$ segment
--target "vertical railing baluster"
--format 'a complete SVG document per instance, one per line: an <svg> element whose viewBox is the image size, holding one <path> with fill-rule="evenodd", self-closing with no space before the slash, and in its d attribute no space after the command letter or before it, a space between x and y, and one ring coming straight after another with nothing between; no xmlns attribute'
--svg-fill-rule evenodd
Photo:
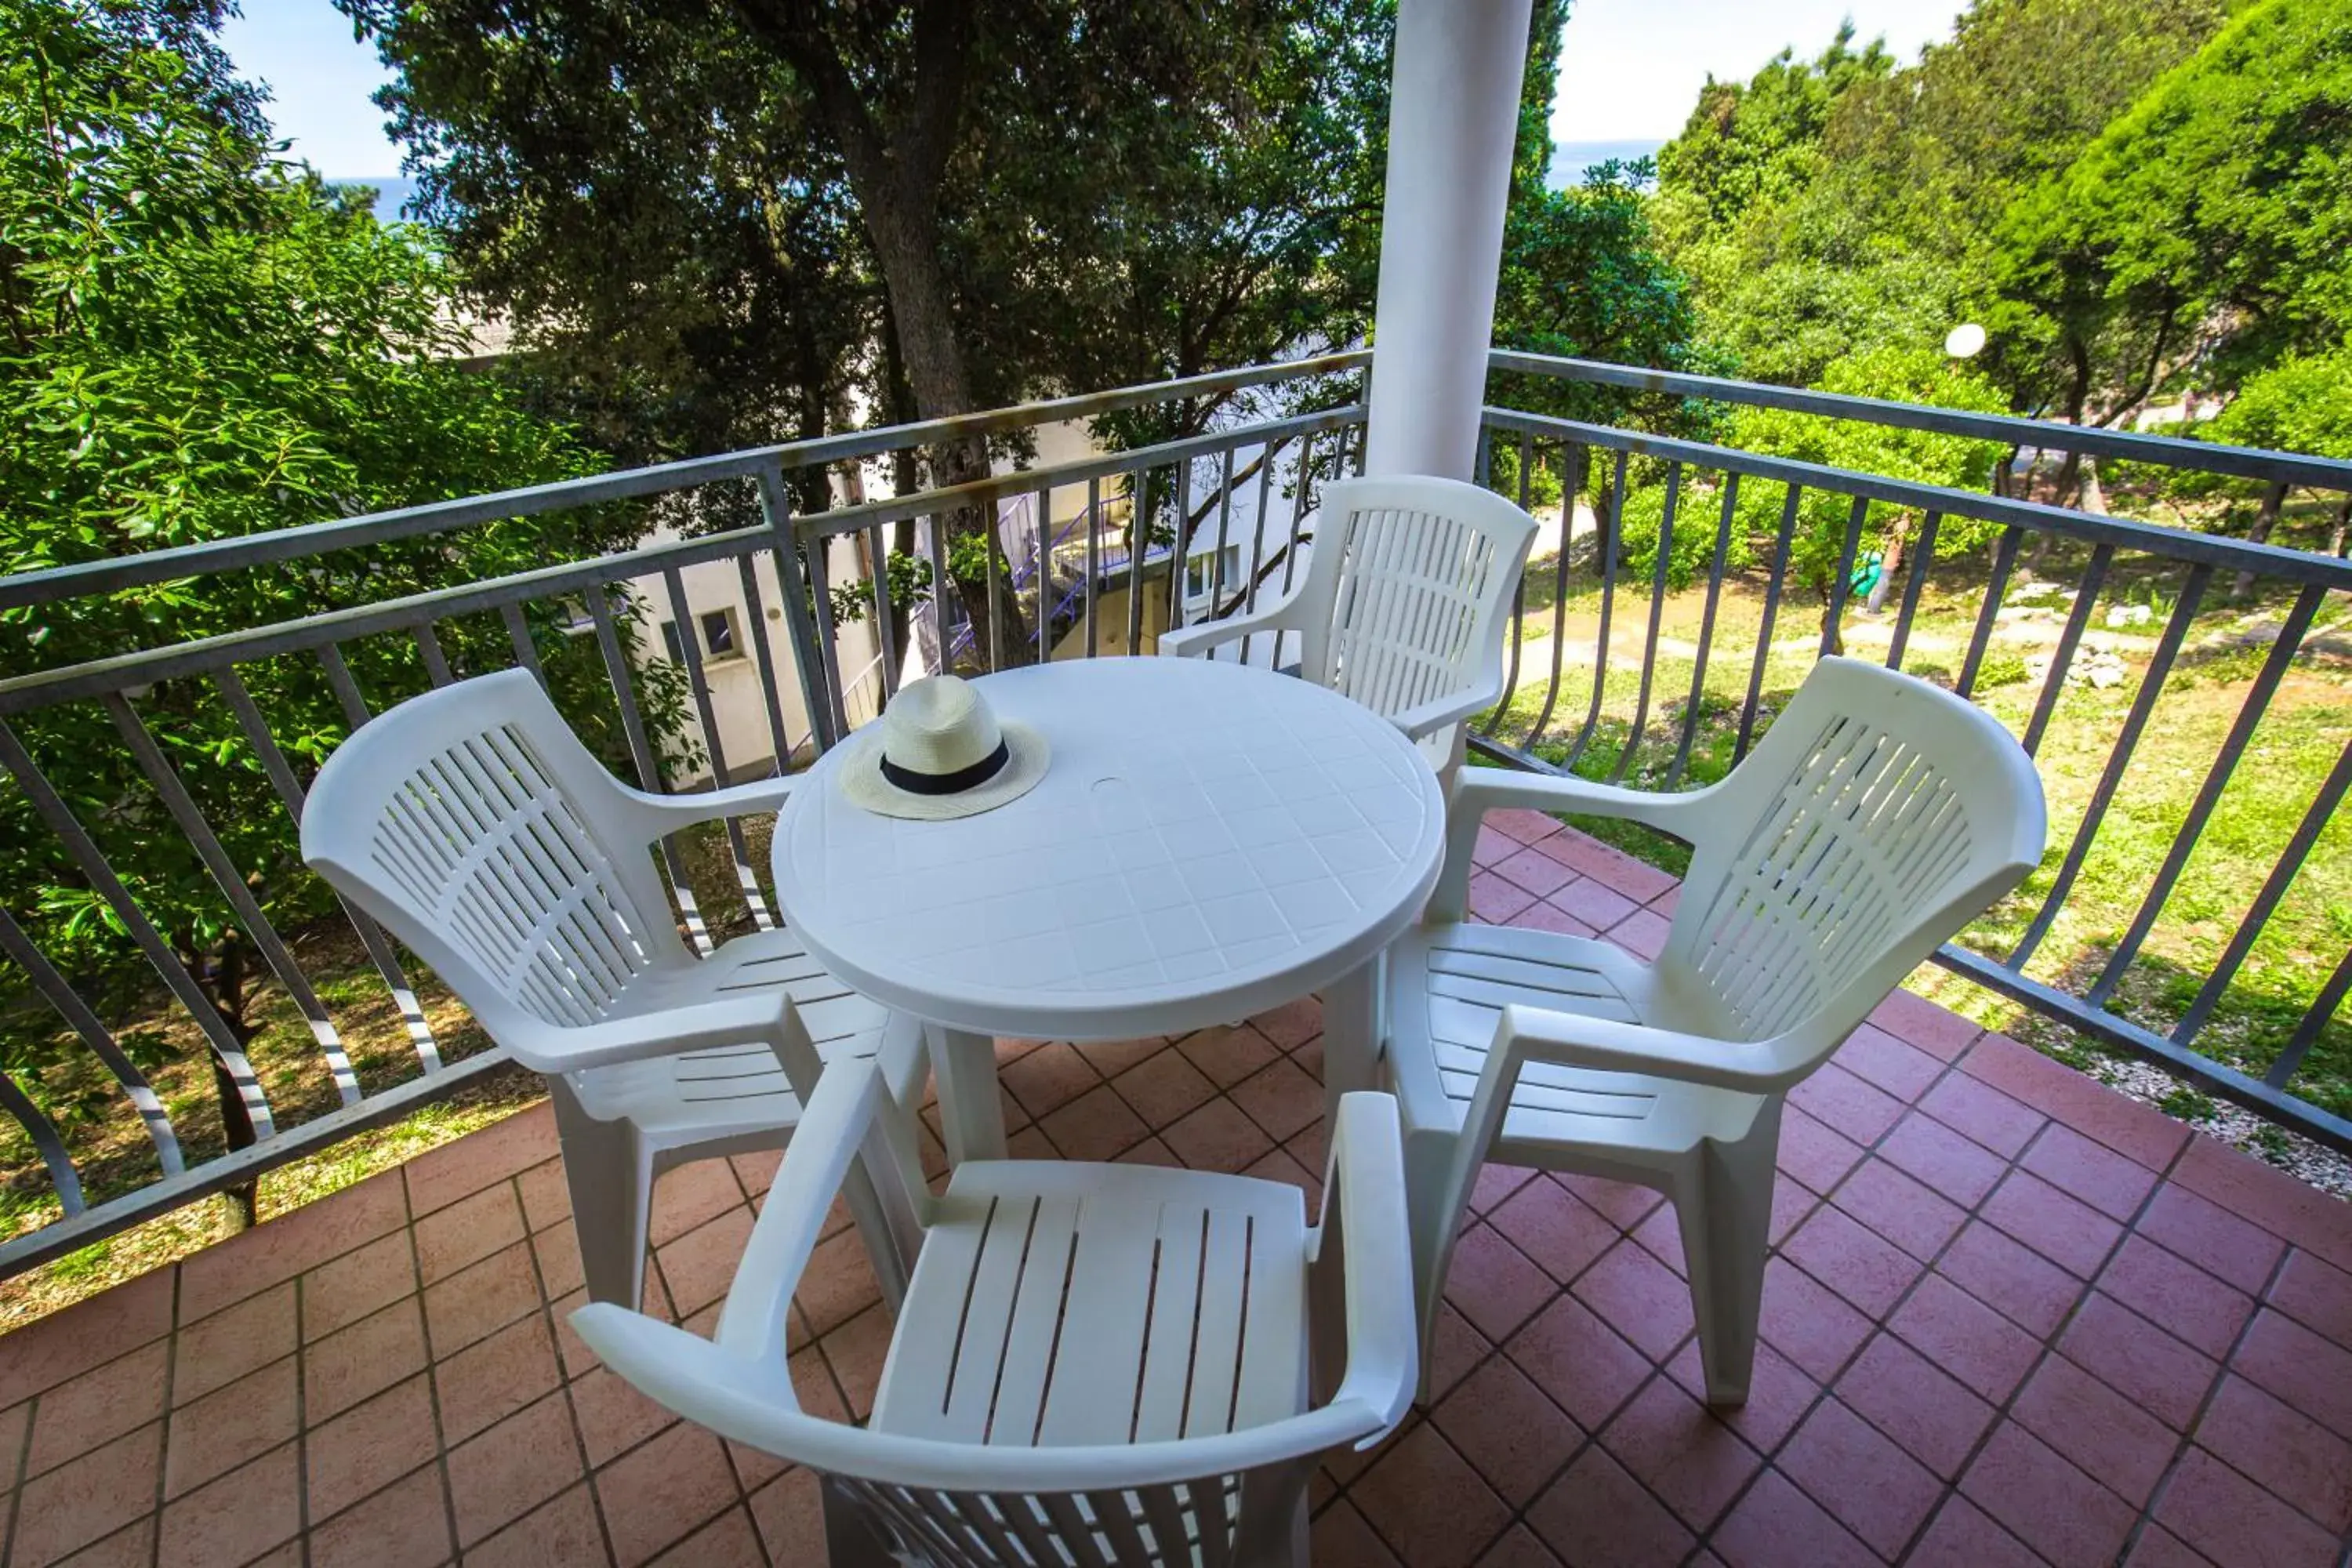
<svg viewBox="0 0 2352 1568"><path fill-rule="evenodd" d="M793 747L783 714L772 647L768 634L766 616L751 554L735 556L749 626L747 636L751 647L761 688L762 712L771 735L774 775L782 776L790 771Z"/></svg>
<svg viewBox="0 0 2352 1568"><path fill-rule="evenodd" d="M895 696L902 665L888 584L887 543L880 522L866 530L876 645L879 657L878 678L883 697L879 707L886 707L889 699ZM932 594L935 626L943 613L946 584L935 582ZM916 612L911 602L908 608L909 625Z"/></svg>
<svg viewBox="0 0 2352 1568"><path fill-rule="evenodd" d="M82 1185L70 1154L54 1124L5 1070L0 1070L0 1105L17 1121L42 1161L65 1219L79 1216L87 1208Z"/></svg>
<svg viewBox="0 0 2352 1568"><path fill-rule="evenodd" d="M688 603L679 569L666 566L661 576L674 621L679 629L679 644L688 673L689 689L707 746L714 789L725 789L730 781L723 743L702 657L700 628ZM770 930L776 924L768 909L739 817L725 816L723 827L746 908L757 930Z"/></svg>
<svg viewBox="0 0 2352 1568"><path fill-rule="evenodd" d="M1958 696L1971 697L2002 604L2023 531L2014 524L2004 529L1995 548L1992 568L1986 595L1956 687Z"/></svg>
<svg viewBox="0 0 2352 1568"><path fill-rule="evenodd" d="M320 998L185 786L125 696L110 691L100 699L142 770L190 844L254 946L304 1018L344 1106L358 1103L362 1091L340 1034Z"/></svg>
<svg viewBox="0 0 2352 1568"><path fill-rule="evenodd" d="M760 468L755 474L762 517L771 533L771 550L779 579L779 593L804 711L816 752L822 754L847 731L824 675L827 668L821 650L832 642L829 606L814 601L803 572L789 495L780 463ZM821 614L826 629L820 638L816 622Z"/></svg>
<svg viewBox="0 0 2352 1568"><path fill-rule="evenodd" d="M1310 504L1309 497L1313 481L1314 432L1309 432L1300 437L1299 458L1287 538L1284 554L1282 593L1286 596L1292 592L1300 552L1303 521ZM1279 648L1277 637L1276 659L1278 663Z"/></svg>
<svg viewBox="0 0 2352 1568"><path fill-rule="evenodd" d="M1727 472L1717 535L1713 552L1699 634L1696 648L1693 677L1683 729L1664 787L1670 791L1677 787L1687 765L1696 734L1705 709L1705 681L1734 521L1739 477L1737 472Z"/></svg>
<svg viewBox="0 0 2352 1568"><path fill-rule="evenodd" d="M425 1073L438 1072L443 1065L437 1045L420 1004L399 963L387 935L374 921L336 892L337 900L399 1009L410 1041ZM247 686L233 666L223 666L215 677L299 835L306 795Z"/></svg>
<svg viewBox="0 0 2352 1568"><path fill-rule="evenodd" d="M1102 518L1100 480L1091 478L1088 481L1085 538L1085 579L1081 609L1084 644L1083 657L1094 658L1097 651L1097 591L1100 572L1100 535Z"/></svg>
<svg viewBox="0 0 2352 1568"><path fill-rule="evenodd" d="M1790 565L1790 549L1801 503L1802 487L1791 480L1788 485L1781 519L1778 530L1747 693L1744 700L1733 757L1734 767L1747 755L1754 734L1764 683L1772 651L1772 639L1780 602Z"/></svg>
<svg viewBox="0 0 2352 1568"><path fill-rule="evenodd" d="M420 621L413 629L413 634L431 685L436 689L449 685L456 679L431 621Z"/></svg>
<svg viewBox="0 0 2352 1568"><path fill-rule="evenodd" d="M2327 594L2324 588L2314 584L2301 591L2245 698L2131 924L2084 998L2094 1005L2104 1005L2128 969L2155 924L2262 717L2299 650L2302 642Z"/></svg>
<svg viewBox="0 0 2352 1568"><path fill-rule="evenodd" d="M829 576L830 565L827 558L833 536L818 532L810 535L803 560L808 575L808 592L822 634L816 648L823 686L835 735L846 736L851 727L846 706L847 696L839 659L837 616Z"/></svg>
<svg viewBox="0 0 2352 1568"><path fill-rule="evenodd" d="M2347 952L2263 1078L2264 1082L2273 1089L2284 1089L2352 988L2352 950Z"/></svg>
<svg viewBox="0 0 2352 1568"><path fill-rule="evenodd" d="M1051 501L1051 486L1038 488L1034 497L1037 512L1037 554L1033 577L1036 586L1036 660L1041 665L1051 661L1051 625L1055 615L1053 571L1054 522Z"/></svg>
<svg viewBox="0 0 2352 1568"><path fill-rule="evenodd" d="M1495 735L1517 695L1520 678L1525 619L1526 582L1523 576L1511 605L1509 630L1506 639L1507 672L1503 693L1479 732L1486 736ZM1517 452L1518 473L1517 503L1522 511L1529 510L1533 439L1531 433L1521 431ZM1565 553L1565 526L1561 553Z"/></svg>
<svg viewBox="0 0 2352 1568"><path fill-rule="evenodd" d="M1143 625L1144 559L1148 552L1150 529L1150 468L1139 468L1130 477L1130 502L1129 595L1127 650L1130 656L1139 653Z"/></svg>
<svg viewBox="0 0 2352 1568"><path fill-rule="evenodd" d="M2200 562L2190 568L2182 594L2158 643L2062 866L2033 921L2008 960L2008 967L2021 973L2049 930L2072 887L2158 698L2211 575L2212 566Z"/></svg>
<svg viewBox="0 0 2352 1568"><path fill-rule="evenodd" d="M1180 461L1175 468L1174 531L1167 576L1167 598L1166 630L1181 629L1185 625L1182 594L1190 544L1194 531L1191 513L1192 459Z"/></svg>
<svg viewBox="0 0 2352 1568"><path fill-rule="evenodd" d="M935 674L951 673L953 662L948 624L949 595L955 595L955 603L961 607L961 593L950 570L952 558L946 534L949 513L935 513L924 520L923 535L933 574L932 621L938 655L936 668L929 672ZM974 626L975 638L987 628Z"/></svg>
<svg viewBox="0 0 2352 1568"><path fill-rule="evenodd" d="M1851 594L1851 582L1870 503L1866 497L1857 496L1853 499L1837 569L1830 585L1830 600L1825 613L1820 652L1823 658L1837 652L1841 645L1841 625L1843 614Z"/></svg>
<svg viewBox="0 0 2352 1568"><path fill-rule="evenodd" d="M499 613L519 666L528 670L545 686L545 676L534 638L520 604L509 602L499 606Z"/></svg>
<svg viewBox="0 0 2352 1568"><path fill-rule="evenodd" d="M1575 507L1588 466L1589 453L1583 446L1570 441L1562 449L1562 514L1560 538L1554 563L1555 589L1550 641L1550 666L1544 700L1523 745L1530 751L1539 742L1549 724L1559 695L1563 673L1565 613L1572 551Z"/></svg>
<svg viewBox="0 0 2352 1568"><path fill-rule="evenodd" d="M1002 565L1003 501L992 499L987 502L987 526L983 536L984 552L984 599L987 608L987 623L979 640L985 650L982 662L984 672L992 673L1002 667L1002 651L998 645L998 626L1014 619L1005 612Z"/></svg>
<svg viewBox="0 0 2352 1568"><path fill-rule="evenodd" d="M1623 746L1608 782L1620 784L1628 774L1634 754L1641 743L1646 723L1668 587L1673 533L1684 468L1679 461L1670 464L1657 540L1650 609L1635 712Z"/></svg>
<svg viewBox="0 0 2352 1568"><path fill-rule="evenodd" d="M328 678L331 688L343 710L347 720L354 731L363 726L372 716L371 710L359 689L338 644L329 643L317 649L317 656Z"/></svg>
<svg viewBox="0 0 2352 1568"><path fill-rule="evenodd" d="M2035 754L2055 709L2074 653L2089 620L2114 553L2114 546L2103 542L2095 548L2080 584L2066 624L2053 655L2037 703L2021 744L2030 756Z"/></svg>
<svg viewBox="0 0 2352 1568"><path fill-rule="evenodd" d="M34 986L108 1068L142 1120L164 1176L177 1176L184 1170L184 1156L167 1109L144 1075L120 1047L101 1019L47 958L37 950L4 905L0 903L0 951L25 971Z"/></svg>
<svg viewBox="0 0 2352 1568"><path fill-rule="evenodd" d="M16 778L37 814L63 843L91 888L110 910L205 1036L215 1059L236 1090L241 1110L257 1140L275 1135L273 1115L266 1093L232 1027L151 921L5 721L0 721L0 766Z"/></svg>
<svg viewBox="0 0 2352 1568"><path fill-rule="evenodd" d="M635 700L632 669L621 641L604 585L592 583L584 591L597 641L620 711L624 732L641 788L649 793L669 793ZM716 950L692 889L676 833L665 836L660 842L663 863L689 939L698 952L707 955Z"/></svg>
<svg viewBox="0 0 2352 1568"><path fill-rule="evenodd" d="M1912 623L1933 556L1941 514L1932 510L1926 513L1919 536L1914 542L1912 562L1885 663L1888 668L1900 670Z"/></svg>
<svg viewBox="0 0 2352 1568"><path fill-rule="evenodd" d="M1561 765L1564 772L1572 772L1592 737L1597 733L1603 705L1610 657L1611 630L1627 480L1628 454L1621 449L1615 458L1609 504L1605 513L1596 513L1596 524L1601 537L1597 541L1602 558L1602 594L1597 631L1593 686L1586 719Z"/></svg>

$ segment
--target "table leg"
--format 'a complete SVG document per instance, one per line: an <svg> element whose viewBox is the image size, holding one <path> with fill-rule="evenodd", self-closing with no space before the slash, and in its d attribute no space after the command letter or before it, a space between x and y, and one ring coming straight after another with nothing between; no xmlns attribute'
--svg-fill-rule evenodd
<svg viewBox="0 0 2352 1568"><path fill-rule="evenodd" d="M1377 957L1340 978L1323 991L1324 1071L1327 1128L1335 1126L1339 1097L1348 1092L1379 1088L1378 1064L1381 1046L1378 1019L1381 963Z"/></svg>
<svg viewBox="0 0 2352 1568"><path fill-rule="evenodd" d="M994 1039L990 1036L934 1026L929 1030L941 1113L943 1137L950 1162L958 1165L967 1159L1005 1159L1007 1145L997 1078Z"/></svg>

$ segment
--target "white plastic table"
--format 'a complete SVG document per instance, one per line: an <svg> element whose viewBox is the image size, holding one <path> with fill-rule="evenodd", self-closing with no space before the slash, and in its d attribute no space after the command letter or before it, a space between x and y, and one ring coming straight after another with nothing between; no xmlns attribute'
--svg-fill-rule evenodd
<svg viewBox="0 0 2352 1568"><path fill-rule="evenodd" d="M1006 1143L995 1080L994 1036L1104 1041L1181 1033L1244 1018L1312 992L1324 995L1326 1097L1372 1084L1378 958L1420 912L1437 878L1446 838L1443 796L1430 766L1390 722L1322 687L1244 666L1192 659L1122 656L1002 671L978 683L999 717L1029 722L1053 750L1047 775L1025 796L987 814L937 823L869 814L842 797L835 774L856 748L835 748L803 776L780 814L772 851L782 914L833 975L930 1024L945 1137L950 1159L1002 1157Z"/></svg>

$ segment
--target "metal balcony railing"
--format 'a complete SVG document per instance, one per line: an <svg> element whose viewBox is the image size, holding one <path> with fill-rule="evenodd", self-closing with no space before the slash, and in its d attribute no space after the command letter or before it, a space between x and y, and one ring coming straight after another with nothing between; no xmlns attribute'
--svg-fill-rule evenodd
<svg viewBox="0 0 2352 1568"><path fill-rule="evenodd" d="M885 536L912 518L943 596L948 520L1029 499L1036 552L1010 563L987 552L985 597L1024 644L950 630L950 655L970 668L1095 653L1113 628L1135 649L1184 610L1187 558L1210 555L1209 614L1232 614L1285 588L1311 542L1318 487L1359 463L1367 353L1283 363L682 462L0 579L0 616L61 625L130 589L190 579L345 584L345 603L190 642L122 637L101 654L0 678L0 830L25 836L16 858L82 890L107 939L51 952L57 912L0 901L0 1104L14 1117L18 1167L46 1172L46 1193L15 1193L18 1234L0 1245L0 1274L21 1270L417 1110L499 1065L496 1050L454 1048L385 934L326 898L291 854L306 776L338 736L415 690L511 664L540 670L569 713L648 789L795 766L894 691L906 654L896 644ZM2272 702L2352 568L2326 555L1804 464L1632 427L1488 409L1489 450L1513 450L1521 488L1549 472L1598 506L1530 568L1513 627L1510 695L1475 735L1487 760L1681 786L1746 750L1796 673L1778 667L1804 580L1790 535L1805 495L1847 497L1851 509L1818 647L1861 624L1844 584L1874 520L1904 509L1921 517L1885 658L1979 696L2021 552L2078 574L2077 593L2022 728L2029 747L2044 748L2104 586L2164 582L2173 601L2091 795L2015 940L1997 955L1980 931L1941 955L1952 971L2333 1144L2352 1149L2352 1124L2294 1092L2299 1065L2335 1030L2352 962L2319 959L2262 1077L2196 1050L2296 873L2320 849L2352 774L2352 712L2328 718L2338 758L2231 919L2236 931L2166 1029L2116 1002L2242 759L2260 751ZM2219 580L2251 574L2250 604L2282 600L2279 623L2137 913L2095 974L2049 963L2051 939L2153 738L2150 720ZM2352 493L2352 465L1500 353L1496 370L1604 391L1792 409L2253 481ZM793 480L912 448L1253 388L1303 412L1233 415L1200 437L795 516ZM760 523L381 598L321 563L541 519L560 552L559 513L751 486ZM682 927L706 952L728 929L770 922L755 825L730 822L721 839L663 847ZM219 898L211 939L233 941L270 996L235 1019L204 945L150 919L123 870L164 842L202 865ZM717 672L691 634L667 660L649 622L693 623L688 573L716 566L740 595L750 658ZM1679 605L1671 540L1701 493L1720 504L1696 585L1703 620L1692 640L1666 635ZM1948 603L1973 572L1979 606L1958 668L1935 668L1910 629L1926 598ZM78 815L52 780L60 767L89 769L92 735L118 744L105 812ZM1633 574L1624 501L1646 478L1665 489L1653 569ZM1740 484L1785 489L1778 536L1741 540L1744 567L1731 571ZM154 727L187 711L209 712L221 735L197 768ZM1936 531L1960 518L1997 530L1979 560L1934 562ZM218 821L226 779L267 780L270 823ZM863 584L871 613L837 618L835 586ZM1727 612L1737 595L1757 602L1752 629Z"/></svg>

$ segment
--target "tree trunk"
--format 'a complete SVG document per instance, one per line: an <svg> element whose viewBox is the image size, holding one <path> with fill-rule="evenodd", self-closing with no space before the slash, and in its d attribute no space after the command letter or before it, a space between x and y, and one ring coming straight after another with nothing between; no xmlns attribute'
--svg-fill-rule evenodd
<svg viewBox="0 0 2352 1568"><path fill-rule="evenodd" d="M1880 614L1889 595L1892 584L1903 567L1909 528L1907 514L1898 514L1897 520L1891 525L1883 543L1880 573L1865 601L1865 611L1874 616Z"/></svg>
<svg viewBox="0 0 2352 1568"><path fill-rule="evenodd" d="M2328 548L2332 555L2341 558L2347 554L2347 533L2352 533L2352 493L2347 493L2339 506L2331 531Z"/></svg>
<svg viewBox="0 0 2352 1568"><path fill-rule="evenodd" d="M2287 484L2283 481L2275 481L2267 488L2255 518L2248 531L2247 542L2255 544L2265 543L2274 527L2287 492ZM2232 600L2243 600L2252 590L2255 576L2252 571L2242 571L2237 574L2232 586Z"/></svg>
<svg viewBox="0 0 2352 1568"><path fill-rule="evenodd" d="M233 936L207 958L189 942L179 943L182 963L197 980L241 1052L246 1052L258 1029L247 1016L247 994L243 947ZM210 1058L217 1107L227 1149L232 1152L257 1143L257 1131L237 1082L226 1064L215 1051ZM257 1182L247 1182L224 1190L232 1231L244 1231L257 1223Z"/></svg>

